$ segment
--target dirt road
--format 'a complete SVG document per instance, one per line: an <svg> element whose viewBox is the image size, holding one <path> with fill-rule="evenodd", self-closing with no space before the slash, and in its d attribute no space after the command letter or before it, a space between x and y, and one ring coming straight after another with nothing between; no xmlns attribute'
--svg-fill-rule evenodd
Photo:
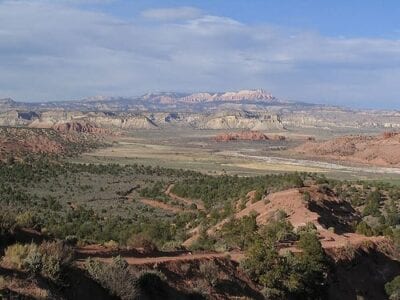
<svg viewBox="0 0 400 300"><path fill-rule="evenodd" d="M177 261L188 261L204 259L208 259L223 258L230 257L230 259L234 261L238 261L245 256L240 253L231 254L229 253L196 253L192 254L186 254L177 256L167 257L169 256L153 257L145 257L141 258L131 257L123 257L130 265L139 265L150 264L163 263ZM111 258L100 258L101 261L107 262L111 261Z"/></svg>

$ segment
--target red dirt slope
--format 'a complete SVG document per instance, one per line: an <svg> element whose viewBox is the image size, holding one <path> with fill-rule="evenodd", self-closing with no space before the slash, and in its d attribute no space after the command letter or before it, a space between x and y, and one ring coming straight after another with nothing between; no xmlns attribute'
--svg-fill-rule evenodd
<svg viewBox="0 0 400 300"><path fill-rule="evenodd" d="M352 136L345 136L322 142L318 142L310 141L294 149L295 153L300 153L310 157L321 157L336 160L342 160L351 162L383 166L400 166L400 133L389 132L376 136L362 136L358 135Z"/></svg>

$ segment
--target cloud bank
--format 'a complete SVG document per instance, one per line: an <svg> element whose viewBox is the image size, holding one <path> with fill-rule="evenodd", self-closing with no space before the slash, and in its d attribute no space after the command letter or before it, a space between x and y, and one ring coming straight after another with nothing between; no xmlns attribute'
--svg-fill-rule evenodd
<svg viewBox="0 0 400 300"><path fill-rule="evenodd" d="M248 25L226 17L210 15L195 8L188 7L147 10L129 20L122 19L112 15L83 9L66 1L0 1L0 97L10 97L26 101L79 99L86 96L99 95L132 96L151 91L219 91L261 87L284 99L370 107L400 107L400 90L397 85L400 78L400 40L326 37L314 32L281 28L270 25Z"/></svg>

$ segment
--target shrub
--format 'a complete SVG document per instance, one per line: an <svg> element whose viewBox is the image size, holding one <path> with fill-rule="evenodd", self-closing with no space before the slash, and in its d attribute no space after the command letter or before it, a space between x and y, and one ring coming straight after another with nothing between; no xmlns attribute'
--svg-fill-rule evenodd
<svg viewBox="0 0 400 300"><path fill-rule="evenodd" d="M188 274L191 268L191 265L188 263L184 263L179 266L180 269L185 275Z"/></svg>
<svg viewBox="0 0 400 300"><path fill-rule="evenodd" d="M44 276L54 281L59 281L62 274L63 269L72 263L73 255L72 250L61 242L44 242L38 246L34 244L15 244L10 246L6 249L3 261L7 264L14 268L27 271L33 273L40 273Z"/></svg>
<svg viewBox="0 0 400 300"><path fill-rule="evenodd" d="M367 197L366 205L363 211L363 215L366 216L371 215L377 217L379 217L381 213L379 209L380 208L380 204L382 200L382 195L377 191L373 191L375 192L371 192Z"/></svg>
<svg viewBox="0 0 400 300"><path fill-rule="evenodd" d="M16 225L15 216L11 213L7 211L3 211L1 212L0 213L0 237L10 232L14 229ZM1 240L0 243L1 245Z"/></svg>
<svg viewBox="0 0 400 300"><path fill-rule="evenodd" d="M135 248L141 248L146 253L151 253L157 251L158 249L155 243L154 243L148 238L141 234L134 234L136 235L132 235L127 241L127 246Z"/></svg>
<svg viewBox="0 0 400 300"><path fill-rule="evenodd" d="M29 252L28 255L24 261L24 264L25 266L30 272L35 274L40 272L42 268L42 256L38 249L38 247L32 247Z"/></svg>
<svg viewBox="0 0 400 300"><path fill-rule="evenodd" d="M374 234L373 230L372 229L366 222L362 221L357 225L356 230L356 232L367 236L373 236Z"/></svg>
<svg viewBox="0 0 400 300"><path fill-rule="evenodd" d="M24 245L20 243L9 246L5 251L5 253L2 261L11 267L14 268L21 270L26 269L26 260L30 254L31 252L35 252L37 250L37 246L34 244L28 244Z"/></svg>
<svg viewBox="0 0 400 300"><path fill-rule="evenodd" d="M38 250L42 257L42 265L41 274L46 277L54 281L59 281L64 270L67 267L72 263L74 255L72 248L60 241L55 242L44 242L40 245Z"/></svg>
<svg viewBox="0 0 400 300"><path fill-rule="evenodd" d="M263 294L270 299L319 299L322 292L325 282L326 263L323 250L316 234L312 232L305 232L300 235L299 247L302 251L300 255L294 255L290 252L284 256L280 255L275 245L276 241L279 239L279 235L270 235L265 239L259 238L255 240L246 253L246 259L242 262L242 266L252 279L264 287Z"/></svg>
<svg viewBox="0 0 400 300"><path fill-rule="evenodd" d="M288 221L284 219L279 219L281 220L274 220L270 221L267 225L263 226L260 231L261 232L261 236L265 238L267 241L272 242L282 242L288 240L296 240L297 238L295 234L293 232L293 228L292 224Z"/></svg>
<svg viewBox="0 0 400 300"><path fill-rule="evenodd" d="M29 211L27 211L17 215L15 218L15 220L18 226L22 227L33 228L37 223L35 219L35 217L33 213Z"/></svg>
<svg viewBox="0 0 400 300"><path fill-rule="evenodd" d="M211 260L208 261L200 263L199 270L200 273L208 283L212 286L216 286L216 285L218 281L218 275L219 269L215 262Z"/></svg>
<svg viewBox="0 0 400 300"><path fill-rule="evenodd" d="M135 299L137 295L136 282L135 277L129 272L128 263L119 256L114 258L110 264L104 264L94 260L88 259L86 263L86 269L90 275L95 280L112 294L124 300L128 300Z"/></svg>
<svg viewBox="0 0 400 300"><path fill-rule="evenodd" d="M0 291L5 289L7 285L6 282L5 278L2 276L0 276ZM1 293L0 295L1 297Z"/></svg>
<svg viewBox="0 0 400 300"><path fill-rule="evenodd" d="M105 247L113 249L118 249L119 245L118 243L113 240L111 240L104 243L104 245Z"/></svg>
<svg viewBox="0 0 400 300"><path fill-rule="evenodd" d="M250 216L246 216L240 219L236 219L234 218L230 219L227 223L223 225L221 230L221 234L223 238L222 240L226 242L228 247L244 249L250 243L254 236L254 234L258 228L256 220L256 214L250 214Z"/></svg>
<svg viewBox="0 0 400 300"><path fill-rule="evenodd" d="M385 290L390 300L396 300L400 299L400 276L396 276L393 280L385 284Z"/></svg>
<svg viewBox="0 0 400 300"><path fill-rule="evenodd" d="M303 195L303 199L306 203L307 202L311 201L311 196L309 192L307 191L306 192L305 191Z"/></svg>

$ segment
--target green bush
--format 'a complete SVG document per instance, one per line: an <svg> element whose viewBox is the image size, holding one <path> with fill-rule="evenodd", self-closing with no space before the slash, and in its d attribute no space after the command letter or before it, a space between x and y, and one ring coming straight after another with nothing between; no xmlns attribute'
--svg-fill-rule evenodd
<svg viewBox="0 0 400 300"><path fill-rule="evenodd" d="M27 211L17 215L15 218L15 220L18 226L23 227L29 228L33 228L37 225L37 221L33 213L29 211Z"/></svg>
<svg viewBox="0 0 400 300"><path fill-rule="evenodd" d="M9 233L14 230L17 224L16 223L14 214L8 211L4 210L0 211L0 245L1 243L1 237Z"/></svg>
<svg viewBox="0 0 400 300"><path fill-rule="evenodd" d="M212 286L216 286L218 279L219 268L214 261L210 260L209 260L205 262L201 262L199 266L199 271L202 277Z"/></svg>
<svg viewBox="0 0 400 300"><path fill-rule="evenodd" d="M242 264L243 269L248 273L251 278L264 287L263 294L270 299L285 299L293 297L296 299L316 299L320 297L325 284L327 265L321 245L315 232L310 232L306 231L301 233L298 245L301 251L299 255L294 255L290 252L286 255L280 255L278 250L276 244L289 230L290 226L283 222L267 225L263 234L259 235L249 247L246 253L246 257Z"/></svg>
<svg viewBox="0 0 400 300"><path fill-rule="evenodd" d="M311 194L307 191L303 193L303 200L306 202L310 202L311 200Z"/></svg>
<svg viewBox="0 0 400 300"><path fill-rule="evenodd" d="M367 236L373 236L374 234L373 230L366 222L362 221L357 225L356 230L356 232Z"/></svg>
<svg viewBox="0 0 400 300"><path fill-rule="evenodd" d="M3 262L13 268L15 268L21 270L26 270L29 265L29 262L27 266L27 258L29 258L33 255L32 253L38 252L36 244L20 244L18 243L7 247L3 258Z"/></svg>
<svg viewBox="0 0 400 300"><path fill-rule="evenodd" d="M385 284L385 290L390 300L396 300L400 299L400 276L396 276L393 280Z"/></svg>
<svg viewBox="0 0 400 300"><path fill-rule="evenodd" d="M137 298L136 279L129 271L128 263L119 256L112 259L114 260L109 264L101 263L92 259L88 259L86 263L86 269L90 275L95 280L112 294L124 300L131 300Z"/></svg>
<svg viewBox="0 0 400 300"><path fill-rule="evenodd" d="M34 273L39 273L48 278L56 282L60 280L63 272L66 267L70 265L73 259L73 251L61 242L44 242L38 246L35 244L15 244L8 247L3 258L3 262L14 268Z"/></svg>

